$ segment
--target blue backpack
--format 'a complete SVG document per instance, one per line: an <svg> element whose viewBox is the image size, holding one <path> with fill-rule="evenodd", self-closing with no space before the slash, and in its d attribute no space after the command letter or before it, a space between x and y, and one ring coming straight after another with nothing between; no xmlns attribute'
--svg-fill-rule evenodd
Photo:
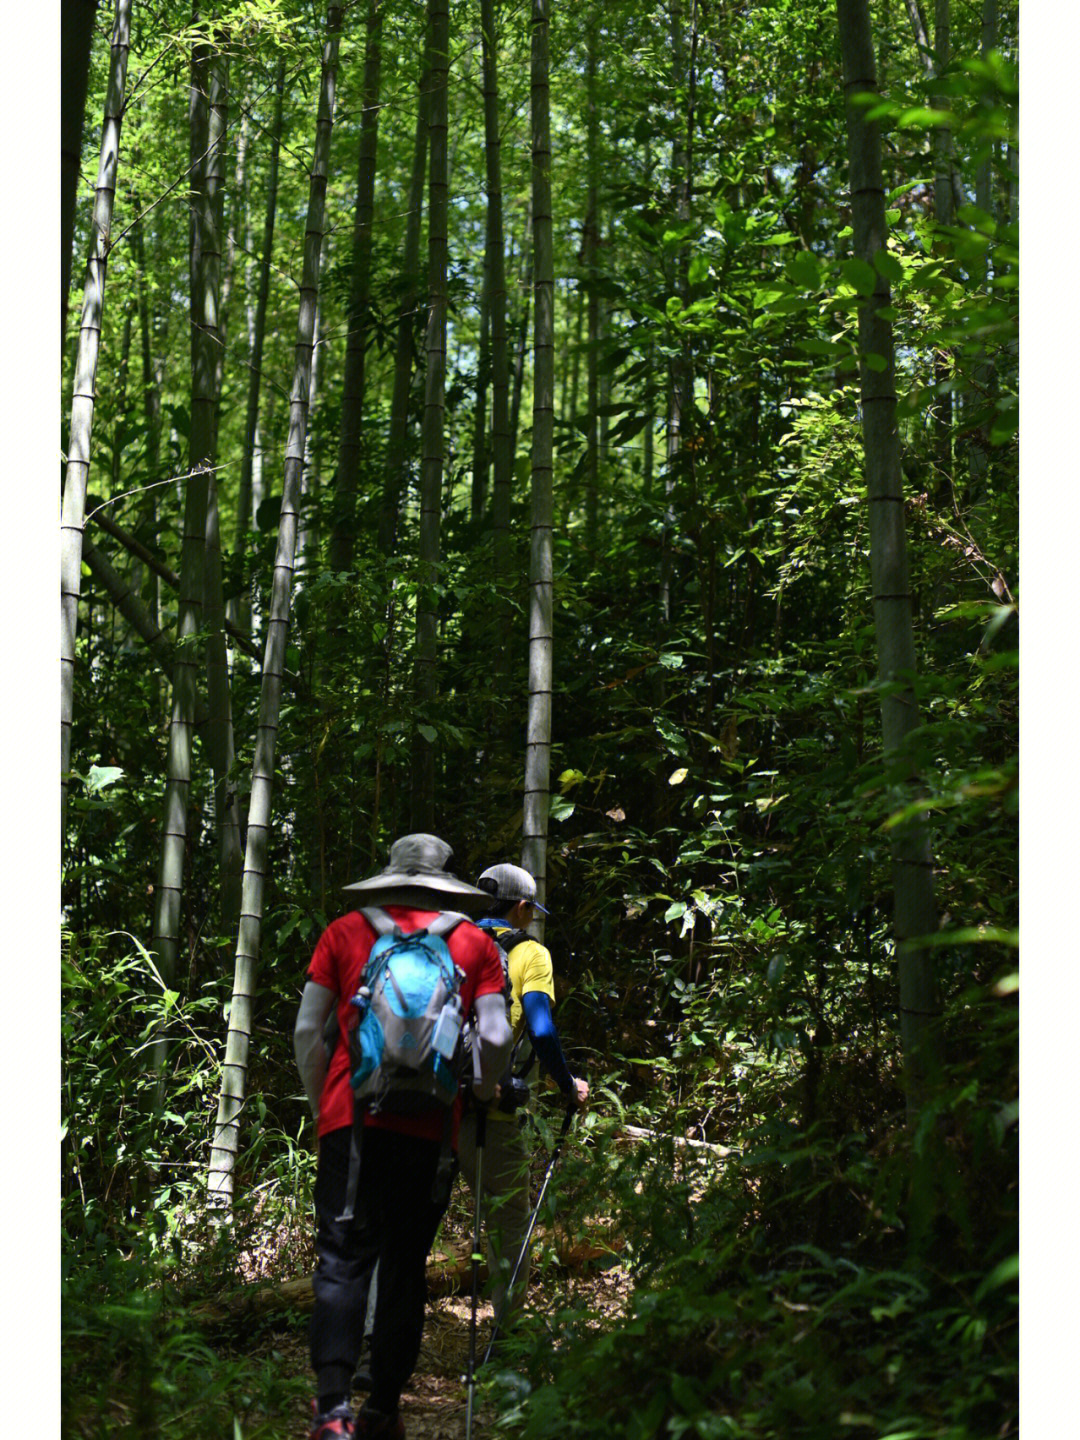
<svg viewBox="0 0 1080 1440"><path fill-rule="evenodd" d="M444 911L428 928L404 933L382 909L372 908L360 911L378 936L367 961L358 990L349 1003L357 1010L357 1021L348 1028L351 1084L357 1112L421 1113L452 1106L458 1092L463 1050L460 1037L464 1017L460 997L463 974L455 967L446 939L466 916Z"/></svg>

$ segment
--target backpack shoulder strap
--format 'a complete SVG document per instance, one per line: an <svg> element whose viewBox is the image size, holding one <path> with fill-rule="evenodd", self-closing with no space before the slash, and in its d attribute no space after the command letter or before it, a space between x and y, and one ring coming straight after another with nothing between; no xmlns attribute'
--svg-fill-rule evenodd
<svg viewBox="0 0 1080 1440"><path fill-rule="evenodd" d="M520 929L508 929L498 932L493 932L496 941L507 955L519 944L534 938L525 931Z"/></svg>
<svg viewBox="0 0 1080 1440"><path fill-rule="evenodd" d="M435 921L426 927L426 935L447 938L458 925L468 919L464 914L450 911L446 911L439 914Z"/></svg>
<svg viewBox="0 0 1080 1440"><path fill-rule="evenodd" d="M396 923L383 909L376 907L369 907L359 911L374 931L377 938L393 933L397 928Z"/></svg>

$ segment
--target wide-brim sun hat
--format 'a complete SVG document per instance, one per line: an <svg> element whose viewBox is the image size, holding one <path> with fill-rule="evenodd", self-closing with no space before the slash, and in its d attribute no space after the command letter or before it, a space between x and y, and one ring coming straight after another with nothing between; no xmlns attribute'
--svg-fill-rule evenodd
<svg viewBox="0 0 1080 1440"><path fill-rule="evenodd" d="M344 891L362 902L380 905L395 904L421 909L449 909L477 915L490 907L491 894L459 879L446 868L453 856L452 848L437 836L416 832L399 838L391 845L387 867L372 876L345 886Z"/></svg>
<svg viewBox="0 0 1080 1440"><path fill-rule="evenodd" d="M487 868L478 878L478 886L486 892L490 899L502 902L528 901L537 910L547 916L550 912L536 900L537 887L533 876L520 866L508 863L502 863Z"/></svg>

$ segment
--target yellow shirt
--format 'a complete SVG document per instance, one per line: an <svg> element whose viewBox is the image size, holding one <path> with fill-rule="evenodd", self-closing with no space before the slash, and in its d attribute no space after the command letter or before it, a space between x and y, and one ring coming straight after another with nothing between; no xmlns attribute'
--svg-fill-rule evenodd
<svg viewBox="0 0 1080 1440"><path fill-rule="evenodd" d="M547 995L551 1001L555 1001L552 961L549 950L534 940L529 938L514 947L507 958L512 990L510 1019L516 1044L524 1029L524 1011L521 997L525 994L538 991Z"/></svg>
<svg viewBox="0 0 1080 1440"><path fill-rule="evenodd" d="M554 1002L555 996L551 955L547 948L531 938L514 945L507 958L512 993L511 998L510 1019L515 1046L524 1033L525 1025L522 995L539 990ZM489 1112L489 1120L516 1122L516 1115L501 1112L493 1107ZM539 1064L534 1057L525 1079L531 1084L535 1083ZM529 1053L529 1042L527 1036L522 1042L518 1059L523 1060Z"/></svg>

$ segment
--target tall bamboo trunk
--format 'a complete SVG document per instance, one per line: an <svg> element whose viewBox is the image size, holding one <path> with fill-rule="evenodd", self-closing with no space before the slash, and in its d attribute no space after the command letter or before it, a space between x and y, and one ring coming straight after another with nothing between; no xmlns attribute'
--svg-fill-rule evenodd
<svg viewBox="0 0 1080 1440"><path fill-rule="evenodd" d="M549 36L550 0L533 0L531 74L532 196L535 268L534 392L531 479L532 498L529 621L529 693L524 788L522 864L536 879L538 901L545 900L552 726L553 628L553 460L555 373L554 318L554 260L552 214Z"/></svg>
<svg viewBox="0 0 1080 1440"><path fill-rule="evenodd" d="M199 41L192 48L190 103L190 174L192 189L190 245L190 310L191 410L188 474L186 478L177 627L159 868L154 893L152 950L165 983L172 989L177 975L190 791L192 780L192 740L199 662L196 638L202 627L206 573L206 533L210 474L213 464L215 417L215 375L220 252L214 201L218 158L209 152L211 129L209 96L212 68L209 46ZM164 1039L155 1046L154 1061L162 1072L169 1051ZM158 1083L159 1103L163 1094L163 1076Z"/></svg>
<svg viewBox="0 0 1080 1440"><path fill-rule="evenodd" d="M281 512L266 637L248 819L241 918L239 926L229 1023L218 1110L208 1176L210 1201L225 1208L231 1205L241 1112L244 1102L267 869L277 734L289 625L289 613L296 552L301 475L307 430L311 370L325 214L328 165L343 7L333 2L328 8L314 151L310 181L288 441L285 458Z"/></svg>
<svg viewBox="0 0 1080 1440"><path fill-rule="evenodd" d="M531 304L534 281L534 259L532 235L532 203L530 197L522 243L520 292L521 296L521 312L518 323L518 331L514 362L511 406L510 433L511 465L516 456L522 398Z"/></svg>
<svg viewBox="0 0 1080 1440"><path fill-rule="evenodd" d="M263 354L271 274L271 266L278 194L279 160L282 131L285 59L280 58L275 78L275 98L268 174L266 212L259 269L258 291L253 325L243 446L242 450L233 556L242 561L253 513L253 491L255 459L258 436ZM251 607L249 595L245 592L242 598L230 604L230 618L247 634L251 629Z"/></svg>
<svg viewBox="0 0 1080 1440"><path fill-rule="evenodd" d="M437 661L437 596L442 488L445 443L444 422L447 323L448 131L449 0L429 0L431 35L429 114L429 301L426 352L425 400L422 433L419 533L419 584L416 615L416 650L414 684L418 719L430 728L431 712L438 690ZM418 727L414 734L412 774L412 826L419 831L434 829L435 745Z"/></svg>
<svg viewBox="0 0 1080 1440"><path fill-rule="evenodd" d="M487 191L486 244L491 340L491 448L493 471L492 525L495 537L495 564L497 573L504 576L510 569L511 558L509 543L513 458L511 444L509 401L510 379L507 323L507 298L497 58L497 36L494 0L481 0L481 21L483 52L486 187Z"/></svg>
<svg viewBox="0 0 1080 1440"><path fill-rule="evenodd" d="M383 0L368 0L366 23L367 39L363 82L356 205L354 215L352 277L347 318L348 332L346 346L335 503L329 551L331 569L342 571L352 570L355 535L355 511L360 461L365 389L365 366L370 324L371 266L378 130Z"/></svg>
<svg viewBox="0 0 1080 1440"><path fill-rule="evenodd" d="M135 298L130 298L125 306L123 328L116 386L116 412L113 429L111 467L111 478L113 494L120 489L123 471L123 457L128 427L127 420L127 393L130 365L130 357L135 307Z"/></svg>
<svg viewBox="0 0 1080 1440"><path fill-rule="evenodd" d="M409 417L416 324L415 317L420 291L420 246L423 212L423 191L428 144L429 24L425 21L425 38L419 72L416 126L403 251L403 288L398 314L393 386L379 535L379 552L389 555L395 546L401 501L405 491Z"/></svg>
<svg viewBox="0 0 1080 1440"><path fill-rule="evenodd" d="M671 538L677 527L675 495L686 421L693 396L693 375L688 344L684 337L669 365L667 417L665 491L665 519L661 561L660 594L661 613L666 622L672 618L672 583L673 561ZM672 146L672 180L676 218L681 223L690 219L692 190L693 62L688 67L681 0L674 0L671 10L673 89L676 95L688 94L686 133L677 127ZM688 297L688 253L684 247L672 260L670 284L685 307ZM694 14L694 39L696 43L696 4Z"/></svg>
<svg viewBox="0 0 1080 1440"><path fill-rule="evenodd" d="M576 425L580 390L580 377L583 330L586 304L583 285L579 281L575 288L575 318L573 339L569 364L564 370L565 375L569 370L569 386L564 417Z"/></svg>
<svg viewBox="0 0 1080 1440"><path fill-rule="evenodd" d="M470 513L473 524L478 530L482 522L486 503L490 463L487 408L491 374L490 315L490 285L488 259L485 253L479 312L479 328L476 385L474 407L470 502Z"/></svg>
<svg viewBox="0 0 1080 1440"><path fill-rule="evenodd" d="M209 714L206 736L214 783L214 812L218 844L221 927L231 931L239 922L242 853L238 802L233 768L235 757L222 570L222 555L216 472L218 415L224 369L224 283L221 248L224 217L225 159L227 124L228 62L221 54L215 56L209 68L209 124L204 187L206 218L211 228L202 253L203 283L201 288L202 340L213 368L206 413L199 416L200 460L208 476L205 539L204 605L207 643L207 694ZM193 367L193 401L196 391L197 370L205 367Z"/></svg>
<svg viewBox="0 0 1080 1440"><path fill-rule="evenodd" d="M61 9L61 71L60 99L61 196L60 201L62 348L66 339L67 310L70 286L78 182L92 43L97 0L69 0Z"/></svg>
<svg viewBox="0 0 1080 1440"><path fill-rule="evenodd" d="M952 462L953 398L950 386L953 368L951 351L939 347L934 355L935 397L935 426L937 441L938 483L934 491L939 503L954 503ZM935 223L943 229L954 225L957 205L954 195L954 173L952 132L948 126L939 126L934 132L935 170ZM935 0L934 78L939 79L949 64L951 47L949 0ZM939 92L933 96L932 104L941 111L949 108L948 96Z"/></svg>
<svg viewBox="0 0 1080 1440"><path fill-rule="evenodd" d="M148 534L156 534L157 494L156 483L160 478L161 407L161 371L155 362L153 350L154 330L147 284L143 222L135 227L135 240L144 421L146 428L146 468L149 485L141 506ZM155 628L160 628L161 622L158 577L152 569L147 567L144 589L144 600Z"/></svg>
<svg viewBox="0 0 1080 1440"><path fill-rule="evenodd" d="M585 542L591 556L596 557L598 550L599 440L599 413L600 401L599 352L601 313L597 266L600 237L599 201L599 126L596 87L597 73L597 42L596 23L593 19L587 30L586 79L587 124L586 129L587 199L583 243L587 296L587 349L586 354L587 394L585 474Z"/></svg>
<svg viewBox="0 0 1080 1440"><path fill-rule="evenodd" d="M973 429L969 434L967 449L969 484L967 502L977 504L984 498L985 486L989 463L985 438ZM986 216L994 217L993 183L993 152L991 148L977 174L975 204ZM981 30L981 56L985 60L996 45L997 31L997 0L984 0ZM983 351L976 367L976 377L980 398L970 397L976 406L994 397L996 387L994 366ZM986 260L979 278L984 285L990 278L989 259ZM986 96L983 103L989 108L992 104L991 97Z"/></svg>
<svg viewBox="0 0 1080 1440"><path fill-rule="evenodd" d="M926 77L932 84L948 61L949 39L948 0L935 0L935 37L932 45L924 14L919 0L905 0L914 38ZM958 174L952 160L952 146L951 131L946 127L939 127L934 131L935 179L936 214L940 217L943 207L938 199L943 185L948 187L950 197L948 203L954 211L965 202ZM935 96L933 102L935 108L948 108L947 97ZM944 42L944 58L934 59L939 40Z"/></svg>
<svg viewBox="0 0 1080 1440"><path fill-rule="evenodd" d="M895 757L920 719L914 689L916 667L898 431L896 419L895 362L888 282L878 273L873 294L859 308L860 392L869 515L873 609L881 682L898 688L883 695L881 707L885 757ZM924 824L913 824L893 832L894 925L899 971L901 1027L909 1121L914 1121L928 1098L939 1058L938 1003L931 949L910 943L937 930L929 838ZM846 107L854 254L870 265L886 249L887 231L879 128L852 97L877 90L868 0L837 0ZM866 362L867 356L883 359L884 367L873 370Z"/></svg>
<svg viewBox="0 0 1080 1440"><path fill-rule="evenodd" d="M93 214L91 247L86 272L83 307L75 369L67 463L63 491L61 527L61 835L65 829L74 691L75 645L81 577L81 555L105 288L130 40L131 0L116 0L109 73Z"/></svg>
<svg viewBox="0 0 1080 1440"><path fill-rule="evenodd" d="M985 60L997 44L998 0L984 0L982 15L980 49L981 57ZM993 213L993 192L992 187L993 167L991 151L979 169L976 182L976 206L988 215ZM992 102L988 96L985 102L988 108Z"/></svg>
<svg viewBox="0 0 1080 1440"><path fill-rule="evenodd" d="M225 223L225 188L223 184L219 201L218 227L224 238L219 313L219 340L217 360L216 389L218 400L218 424L224 383L224 368L229 345L228 332L231 299L236 269L237 233L242 224L247 205L247 187L246 183L250 128L250 108L245 104L242 89L240 99L241 120L236 146L233 193L227 230ZM220 101L227 119L227 99L229 92L227 83ZM223 60L225 71L227 81L227 61Z"/></svg>

